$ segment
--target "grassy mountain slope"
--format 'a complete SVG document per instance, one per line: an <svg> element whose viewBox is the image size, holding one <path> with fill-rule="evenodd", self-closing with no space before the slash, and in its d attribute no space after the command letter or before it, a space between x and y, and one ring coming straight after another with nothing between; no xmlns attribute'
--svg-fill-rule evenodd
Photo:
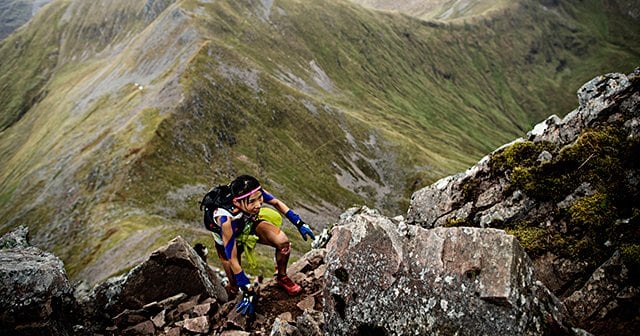
<svg viewBox="0 0 640 336"><path fill-rule="evenodd" d="M530 0L472 24L438 24L366 9L346 1L303 2L297 1L113 1L106 5L80 1L55 1L29 25L0 44L2 87L0 106L3 130L0 134L0 220L2 232L21 223L32 227L35 242L63 257L73 277L94 282L134 264L149 251L179 233L190 240L211 241L201 227L197 202L210 185L227 182L238 173L254 173L266 187L295 208L317 228L333 221L336 213L351 205L364 203L396 215L404 212L410 192L445 175L460 171L494 148L518 136L547 115L565 113L575 106L575 89L595 74L611 71L629 72L639 61L638 21L621 14L614 2L572 1L547 9ZM296 232L288 231L297 251L306 249ZM263 260L271 260L271 252L263 252Z"/></svg>
<svg viewBox="0 0 640 336"><path fill-rule="evenodd" d="M384 0L350 0L353 2L364 6L370 8L381 10L398 12L421 19L442 20L452 20L469 19L485 15L508 7L517 2L501 0L500 1L490 0L431 0L427 1L421 0L408 0L404 1Z"/></svg>

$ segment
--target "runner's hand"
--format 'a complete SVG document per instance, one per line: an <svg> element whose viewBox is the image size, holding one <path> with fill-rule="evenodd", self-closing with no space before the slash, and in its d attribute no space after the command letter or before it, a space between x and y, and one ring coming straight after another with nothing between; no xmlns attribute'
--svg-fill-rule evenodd
<svg viewBox="0 0 640 336"><path fill-rule="evenodd" d="M307 236L311 237L312 240L315 240L315 236L313 232L308 225L301 220L300 219L296 225L302 237L306 242L307 240Z"/></svg>
<svg viewBox="0 0 640 336"><path fill-rule="evenodd" d="M251 315L255 312L255 305L257 302L257 294L250 285L246 285L241 287L240 288L242 292L242 298L240 302L236 305L236 311L246 316Z"/></svg>

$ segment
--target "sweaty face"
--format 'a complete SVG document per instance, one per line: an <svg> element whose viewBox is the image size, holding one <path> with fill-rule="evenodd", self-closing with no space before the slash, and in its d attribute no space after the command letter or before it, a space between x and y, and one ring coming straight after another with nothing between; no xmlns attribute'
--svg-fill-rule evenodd
<svg viewBox="0 0 640 336"><path fill-rule="evenodd" d="M249 196L250 197L240 200L240 209L244 212L249 214L254 215L258 214L262 205L263 201L262 191L260 189Z"/></svg>

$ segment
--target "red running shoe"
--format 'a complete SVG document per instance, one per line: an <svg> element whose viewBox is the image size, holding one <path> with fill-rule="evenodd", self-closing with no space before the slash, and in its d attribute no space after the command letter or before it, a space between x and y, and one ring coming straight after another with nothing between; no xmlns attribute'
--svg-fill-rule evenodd
<svg viewBox="0 0 640 336"><path fill-rule="evenodd" d="M292 281L287 275L277 275L276 277L276 281L290 296L294 296L298 294L302 290L301 286L300 286Z"/></svg>

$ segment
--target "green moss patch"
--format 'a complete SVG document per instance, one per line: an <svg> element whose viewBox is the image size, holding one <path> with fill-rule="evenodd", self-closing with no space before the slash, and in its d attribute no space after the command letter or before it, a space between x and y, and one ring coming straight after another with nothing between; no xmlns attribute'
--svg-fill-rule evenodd
<svg viewBox="0 0 640 336"><path fill-rule="evenodd" d="M507 175L511 184L505 190L506 196L516 190L520 190L541 204L546 203L558 204L582 186L589 190L585 195L578 194L562 208L555 208L554 213L547 214L554 224L546 228L540 228L538 219L531 218L523 222L507 224L506 230L517 237L528 252L535 255L548 251L557 255L588 262L594 265L601 263L617 248L633 235L633 229L620 218L630 217L635 218L638 212L633 193L629 190L624 178L625 172L635 169L635 164L628 158L638 153L636 141L628 141L620 125L613 125L585 130L574 143L559 149L546 142L535 143L528 141L514 144L494 156L490 162L492 173L498 176ZM551 160L542 162L537 159L543 150L551 153ZM633 248L626 247L629 255L633 254Z"/></svg>
<svg viewBox="0 0 640 336"><path fill-rule="evenodd" d="M547 237L548 235L546 230L542 228L536 227L530 227L523 226L510 229L506 229L505 232L509 234L514 235L522 246L530 255L535 256L543 254L547 248Z"/></svg>

